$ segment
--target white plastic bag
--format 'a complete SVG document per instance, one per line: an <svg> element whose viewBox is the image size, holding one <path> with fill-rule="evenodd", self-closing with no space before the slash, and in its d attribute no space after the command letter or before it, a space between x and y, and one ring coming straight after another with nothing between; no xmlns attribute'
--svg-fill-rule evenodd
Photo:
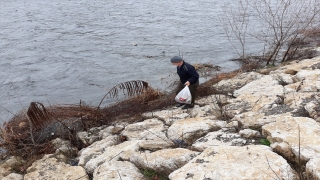
<svg viewBox="0 0 320 180"><path fill-rule="evenodd" d="M191 101L192 97L188 86L185 86L177 95L175 98L175 101L180 102L178 103L191 104Z"/></svg>

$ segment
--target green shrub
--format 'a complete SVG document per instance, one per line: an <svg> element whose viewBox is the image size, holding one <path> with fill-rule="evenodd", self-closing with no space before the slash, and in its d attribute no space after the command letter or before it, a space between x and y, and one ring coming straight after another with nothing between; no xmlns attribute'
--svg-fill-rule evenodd
<svg viewBox="0 0 320 180"><path fill-rule="evenodd" d="M271 144L269 140L265 139L260 139L260 143L263 145L270 146L270 144Z"/></svg>

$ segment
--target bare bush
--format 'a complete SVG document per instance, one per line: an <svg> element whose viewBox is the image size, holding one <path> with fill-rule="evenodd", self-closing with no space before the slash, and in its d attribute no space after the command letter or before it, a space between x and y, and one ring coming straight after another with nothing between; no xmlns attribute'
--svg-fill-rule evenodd
<svg viewBox="0 0 320 180"><path fill-rule="evenodd" d="M290 59L295 56L299 47L305 43L306 33L308 29L315 29L319 28L319 24L318 20L320 11L320 2L317 0L239 0L233 7L224 10L224 17L220 18L225 30L227 37L242 59L246 59L246 54L245 50L247 40L251 38L258 40L257 45L262 52L266 59L266 63L268 66L271 62L274 65L278 60L285 61ZM242 49L242 53L239 53L238 49ZM241 46L234 46L238 43Z"/></svg>

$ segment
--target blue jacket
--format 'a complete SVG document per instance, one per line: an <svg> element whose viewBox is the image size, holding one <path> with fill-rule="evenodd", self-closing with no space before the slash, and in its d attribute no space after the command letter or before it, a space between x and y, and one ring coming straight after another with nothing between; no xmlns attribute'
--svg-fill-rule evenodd
<svg viewBox="0 0 320 180"><path fill-rule="evenodd" d="M194 67L195 66L190 65L190 64L183 61L183 64L179 67L177 67L177 74L179 75L181 83L184 84L188 81L192 84L196 83L199 79L199 75L196 71Z"/></svg>

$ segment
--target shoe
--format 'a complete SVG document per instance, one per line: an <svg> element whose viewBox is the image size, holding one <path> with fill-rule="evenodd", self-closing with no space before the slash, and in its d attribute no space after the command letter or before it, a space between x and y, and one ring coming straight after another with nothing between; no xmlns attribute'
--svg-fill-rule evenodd
<svg viewBox="0 0 320 180"><path fill-rule="evenodd" d="M194 104L187 104L181 109L187 109L195 107L194 106Z"/></svg>
<svg viewBox="0 0 320 180"><path fill-rule="evenodd" d="M185 104L180 103L176 105L176 107L180 107L184 105Z"/></svg>

